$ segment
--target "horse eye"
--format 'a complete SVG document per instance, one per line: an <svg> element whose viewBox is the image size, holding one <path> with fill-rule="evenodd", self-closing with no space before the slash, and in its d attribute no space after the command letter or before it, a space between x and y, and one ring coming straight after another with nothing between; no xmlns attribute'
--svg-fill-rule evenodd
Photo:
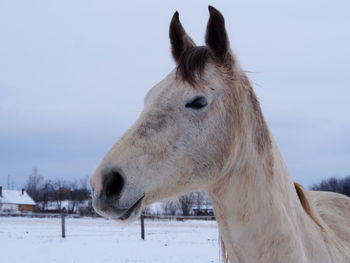
<svg viewBox="0 0 350 263"><path fill-rule="evenodd" d="M196 97L190 102L185 105L186 108L199 109L200 109L208 105L208 103L206 98L202 96L197 96L199 97Z"/></svg>

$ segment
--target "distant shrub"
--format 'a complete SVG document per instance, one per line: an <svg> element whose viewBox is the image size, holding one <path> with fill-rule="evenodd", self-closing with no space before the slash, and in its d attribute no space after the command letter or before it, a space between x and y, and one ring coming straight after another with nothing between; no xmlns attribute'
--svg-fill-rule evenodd
<svg viewBox="0 0 350 263"><path fill-rule="evenodd" d="M315 184L311 186L311 190L325 191L329 191L338 193L343 194L350 197L350 176L348 176L344 178L339 178L333 177L323 180L318 184Z"/></svg>

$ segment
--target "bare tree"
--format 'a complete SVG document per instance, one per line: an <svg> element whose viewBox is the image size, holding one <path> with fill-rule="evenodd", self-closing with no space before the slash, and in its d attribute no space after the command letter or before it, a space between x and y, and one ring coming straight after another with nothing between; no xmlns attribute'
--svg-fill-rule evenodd
<svg viewBox="0 0 350 263"><path fill-rule="evenodd" d="M25 185L25 188L28 194L32 197L35 202L40 201L40 194L41 196L40 190L41 190L44 179L43 176L39 175L38 172L37 168L34 168L32 173L29 176Z"/></svg>
<svg viewBox="0 0 350 263"><path fill-rule="evenodd" d="M191 210L194 202L194 195L193 193L189 193L184 195L183 195L179 197L178 202L179 200L179 205L183 215L186 216L190 215Z"/></svg>
<svg viewBox="0 0 350 263"><path fill-rule="evenodd" d="M343 179L343 194L344 194L350 197L350 176L347 176L347 177Z"/></svg>
<svg viewBox="0 0 350 263"><path fill-rule="evenodd" d="M49 180L45 180L44 184L43 185L40 190L40 201L42 202L42 206L41 209L44 210L45 210L49 201L55 199L53 198L55 190L55 189L52 182Z"/></svg>
<svg viewBox="0 0 350 263"><path fill-rule="evenodd" d="M53 185L55 190L54 195L54 200L55 200L57 204L57 207L60 211L62 208L62 201L65 200L70 199L68 198L69 194L69 189L66 182L62 179L57 179L53 181Z"/></svg>
<svg viewBox="0 0 350 263"><path fill-rule="evenodd" d="M206 194L204 191L196 191L195 193L194 191L194 196L195 200L196 208L199 210L205 207L207 202L206 203L207 199Z"/></svg>
<svg viewBox="0 0 350 263"><path fill-rule="evenodd" d="M68 183L68 185L67 185L69 189L68 194L69 200L72 201L72 205L69 212L72 213L74 212L76 206L79 201L79 189L77 180L73 180L75 181Z"/></svg>
<svg viewBox="0 0 350 263"><path fill-rule="evenodd" d="M168 215L175 216L177 211L178 211L179 207L178 202L177 202L173 200L170 200L166 202L164 207L165 211L165 214Z"/></svg>
<svg viewBox="0 0 350 263"><path fill-rule="evenodd" d="M145 206L147 207L143 208L142 213L144 215L151 215L152 211L150 207L151 206Z"/></svg>

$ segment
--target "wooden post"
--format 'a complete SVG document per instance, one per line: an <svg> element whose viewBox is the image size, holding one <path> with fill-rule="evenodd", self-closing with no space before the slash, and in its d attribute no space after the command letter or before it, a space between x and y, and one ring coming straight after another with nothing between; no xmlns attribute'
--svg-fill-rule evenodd
<svg viewBox="0 0 350 263"><path fill-rule="evenodd" d="M144 217L142 214L140 218L141 222L141 237L144 241L145 240L145 236L144 221Z"/></svg>
<svg viewBox="0 0 350 263"><path fill-rule="evenodd" d="M62 238L65 238L66 237L65 232L65 215L63 211L61 213L61 224Z"/></svg>

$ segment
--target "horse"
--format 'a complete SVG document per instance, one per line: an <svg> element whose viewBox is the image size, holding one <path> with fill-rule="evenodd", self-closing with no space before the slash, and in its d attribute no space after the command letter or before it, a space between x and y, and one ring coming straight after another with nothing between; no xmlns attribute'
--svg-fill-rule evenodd
<svg viewBox="0 0 350 263"><path fill-rule="evenodd" d="M160 200L177 196L194 190L203 189L207 191L212 202L218 226L224 262L252 263L256 262L311 263L350 262L350 198L336 193L308 191L291 179L284 161L264 119L259 102L245 73L231 50L223 16L216 8L209 6L209 20L207 26L204 46L197 46L184 29L179 19L179 13L175 11L170 24L169 33L172 55L177 66L147 93L143 110L137 120L112 147L100 163L91 177L91 183L94 209L101 215L122 222L130 222L138 217L143 207Z"/></svg>

